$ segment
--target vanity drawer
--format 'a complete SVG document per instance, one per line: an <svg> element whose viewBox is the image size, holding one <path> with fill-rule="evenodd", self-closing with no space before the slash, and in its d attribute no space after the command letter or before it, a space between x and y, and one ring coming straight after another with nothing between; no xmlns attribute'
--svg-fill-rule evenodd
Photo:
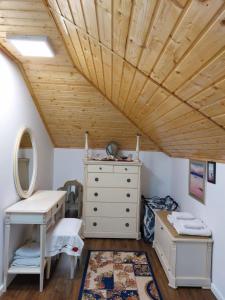
<svg viewBox="0 0 225 300"><path fill-rule="evenodd" d="M114 172L117 173L138 173L138 167L136 166L114 166Z"/></svg>
<svg viewBox="0 0 225 300"><path fill-rule="evenodd" d="M98 164L100 165L88 165L88 172L92 173L95 172L104 172L102 173L106 172L110 173L113 172L113 165L104 165Z"/></svg>
<svg viewBox="0 0 225 300"><path fill-rule="evenodd" d="M136 204L124 203L107 203L91 202L87 202L85 205L85 215L88 216L96 216L121 218L122 217L131 217L135 218L137 209L136 208Z"/></svg>
<svg viewBox="0 0 225 300"><path fill-rule="evenodd" d="M103 174L99 173L89 173L88 176L87 185L90 187L122 187L127 188L125 187L133 188L137 188L138 184L138 174L126 174L112 173L114 174L108 173Z"/></svg>
<svg viewBox="0 0 225 300"><path fill-rule="evenodd" d="M85 231L88 232L103 232L101 233L108 232L121 234L126 233L132 233L136 232L136 219L134 218L112 218L92 217L86 217L85 222Z"/></svg>
<svg viewBox="0 0 225 300"><path fill-rule="evenodd" d="M58 202L52 209L52 216L56 215L56 214L62 207L64 199L62 199L59 201Z"/></svg>
<svg viewBox="0 0 225 300"><path fill-rule="evenodd" d="M130 202L134 203L138 202L139 198L138 197L138 191L137 189L133 189L125 188L127 189L121 188L113 188L115 189L109 188L87 188L87 201L91 201L108 202Z"/></svg>

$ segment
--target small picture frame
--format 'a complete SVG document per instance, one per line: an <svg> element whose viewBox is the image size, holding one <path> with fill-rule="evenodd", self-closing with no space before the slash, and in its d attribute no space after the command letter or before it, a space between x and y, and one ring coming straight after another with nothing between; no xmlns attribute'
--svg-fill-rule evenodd
<svg viewBox="0 0 225 300"><path fill-rule="evenodd" d="M211 161L208 161L207 166L207 181L211 183L216 184L216 163Z"/></svg>

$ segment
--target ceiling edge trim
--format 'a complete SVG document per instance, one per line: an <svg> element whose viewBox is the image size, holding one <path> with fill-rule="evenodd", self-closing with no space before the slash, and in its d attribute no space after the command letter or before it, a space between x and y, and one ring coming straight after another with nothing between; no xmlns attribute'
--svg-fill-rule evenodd
<svg viewBox="0 0 225 300"><path fill-rule="evenodd" d="M0 50L11 60L18 66L19 70L20 71L23 78L30 94L34 104L38 112L46 130L51 141L53 145L54 148L56 144L55 143L53 137L50 132L49 128L43 115L39 104L36 96L34 92L30 81L27 75L23 65L22 62L21 62L0 43Z"/></svg>

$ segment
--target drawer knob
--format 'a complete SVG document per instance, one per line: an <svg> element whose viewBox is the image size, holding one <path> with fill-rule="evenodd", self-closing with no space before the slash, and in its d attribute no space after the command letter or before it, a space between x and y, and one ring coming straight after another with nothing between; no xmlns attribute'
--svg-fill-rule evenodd
<svg viewBox="0 0 225 300"><path fill-rule="evenodd" d="M163 230L163 227L161 225L160 229Z"/></svg>
<svg viewBox="0 0 225 300"><path fill-rule="evenodd" d="M99 170L102 170L102 167L99 167Z"/></svg>
<svg viewBox="0 0 225 300"><path fill-rule="evenodd" d="M127 193L126 195L129 199L130 197L130 193Z"/></svg>
<svg viewBox="0 0 225 300"><path fill-rule="evenodd" d="M56 206L58 209L59 206L58 202Z"/></svg>
<svg viewBox="0 0 225 300"><path fill-rule="evenodd" d="M128 227L129 227L129 223L126 223L125 226Z"/></svg>
<svg viewBox="0 0 225 300"><path fill-rule="evenodd" d="M128 177L127 182L131 182L131 179L129 178Z"/></svg>
<svg viewBox="0 0 225 300"><path fill-rule="evenodd" d="M130 212L130 209L128 208L126 208L126 212Z"/></svg>
<svg viewBox="0 0 225 300"><path fill-rule="evenodd" d="M95 178L95 181L98 182L99 180L99 178Z"/></svg>
<svg viewBox="0 0 225 300"><path fill-rule="evenodd" d="M129 169L125 168L125 172L126 171Z"/></svg>
<svg viewBox="0 0 225 300"><path fill-rule="evenodd" d="M97 197L98 195L97 191L96 193L95 191L94 196Z"/></svg>
<svg viewBox="0 0 225 300"><path fill-rule="evenodd" d="M97 226L97 222L93 222L93 226L97 227L95 226Z"/></svg>
<svg viewBox="0 0 225 300"><path fill-rule="evenodd" d="M97 211L98 210L97 207L93 207L95 208L92 210Z"/></svg>

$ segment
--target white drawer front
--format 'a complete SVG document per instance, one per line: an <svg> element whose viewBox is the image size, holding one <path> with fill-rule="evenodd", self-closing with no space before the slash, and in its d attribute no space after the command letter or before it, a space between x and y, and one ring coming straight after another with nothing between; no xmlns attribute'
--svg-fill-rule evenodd
<svg viewBox="0 0 225 300"><path fill-rule="evenodd" d="M62 199L59 201L58 202L52 209L52 215L54 216L62 207L64 199Z"/></svg>
<svg viewBox="0 0 225 300"><path fill-rule="evenodd" d="M113 173L115 174L107 173L103 174L99 173L89 173L88 176L88 186L91 187L122 187L127 188L125 187L133 188L137 188L138 184L138 174L125 174Z"/></svg>
<svg viewBox="0 0 225 300"><path fill-rule="evenodd" d="M138 167L136 166L114 166L114 172L117 173L138 173Z"/></svg>
<svg viewBox="0 0 225 300"><path fill-rule="evenodd" d="M88 172L113 172L113 166L111 165L104 165L98 164L100 165L88 165Z"/></svg>
<svg viewBox="0 0 225 300"><path fill-rule="evenodd" d="M134 203L138 202L139 198L138 197L138 191L137 189L133 189L125 188L127 189L117 188L113 188L115 189L109 188L87 188L87 201L91 201L110 202L130 202Z"/></svg>
<svg viewBox="0 0 225 300"><path fill-rule="evenodd" d="M86 202L85 205L85 215L88 216L93 216L112 217L136 217L136 204L122 203L108 203L90 202Z"/></svg>
<svg viewBox="0 0 225 300"><path fill-rule="evenodd" d="M123 233L131 233L136 232L136 219L128 218L112 218L92 217L86 217L85 222L85 231L88 232L112 232L120 234Z"/></svg>

